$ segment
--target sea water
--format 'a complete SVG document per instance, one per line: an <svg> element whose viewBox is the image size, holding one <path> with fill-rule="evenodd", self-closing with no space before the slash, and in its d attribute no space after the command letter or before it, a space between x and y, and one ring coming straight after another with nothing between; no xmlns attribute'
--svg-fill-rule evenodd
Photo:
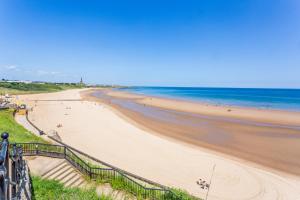
<svg viewBox="0 0 300 200"><path fill-rule="evenodd" d="M196 101L218 105L226 105L233 106L250 107L268 109L274 109L294 111L300 111L300 89L275 89L253 88L219 88L197 87L144 87L139 86L135 87L122 88L119 90L137 93L147 95L159 97L165 97L178 99L185 100L189 100Z"/></svg>

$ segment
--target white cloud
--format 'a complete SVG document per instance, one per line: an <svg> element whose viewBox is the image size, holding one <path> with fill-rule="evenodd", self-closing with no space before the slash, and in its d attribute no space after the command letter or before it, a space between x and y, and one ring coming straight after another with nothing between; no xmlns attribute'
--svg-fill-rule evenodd
<svg viewBox="0 0 300 200"><path fill-rule="evenodd" d="M37 68L26 67L22 67L15 65L7 65L3 66L0 66L0 72L4 70L5 72L6 70L6 76L17 77L29 77L32 79L38 79L42 80L47 79L54 79L52 78L59 79L63 79L70 78L74 79L76 77L77 79L77 75L72 74L68 74L58 71L45 70L44 68L36 69Z"/></svg>
<svg viewBox="0 0 300 200"><path fill-rule="evenodd" d="M48 72L43 70L39 70L36 72L38 76L39 74L40 76L43 75L47 75L48 73Z"/></svg>
<svg viewBox="0 0 300 200"><path fill-rule="evenodd" d="M10 70L17 70L18 69L17 66L13 65L7 65L9 66L4 66L5 69Z"/></svg>
<svg viewBox="0 0 300 200"><path fill-rule="evenodd" d="M37 73L37 75L41 76L46 75L55 75L53 76L58 75L62 73L56 71L52 71L38 70Z"/></svg>
<svg viewBox="0 0 300 200"><path fill-rule="evenodd" d="M58 75L62 73L55 71L50 72L51 75Z"/></svg>
<svg viewBox="0 0 300 200"><path fill-rule="evenodd" d="M22 68L15 65L5 65L7 66L3 66L1 67L0 65L0 70L1 68L7 71L10 71L15 73L16 72L20 72L24 73L29 74L40 76L50 76L48 75L55 76L62 75L62 73L57 71L50 71L39 69L41 70L33 70L26 68Z"/></svg>

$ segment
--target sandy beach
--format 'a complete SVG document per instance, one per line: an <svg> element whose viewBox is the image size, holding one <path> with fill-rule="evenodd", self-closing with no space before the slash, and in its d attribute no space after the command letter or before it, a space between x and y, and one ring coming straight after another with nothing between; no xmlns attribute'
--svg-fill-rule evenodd
<svg viewBox="0 0 300 200"><path fill-rule="evenodd" d="M167 137L199 147L203 147L256 163L261 165L293 174L300 175L300 162L297 161L300 154L300 128L299 126L300 112L295 112L268 110L260 110L252 108L232 107L219 106L169 99L150 97L108 90L106 91L97 91L84 95L89 98L96 97L91 100L104 102L119 111L125 116L142 128Z"/></svg>
<svg viewBox="0 0 300 200"><path fill-rule="evenodd" d="M111 97L134 100L139 103L145 105L152 106L160 108L173 110L185 112L196 113L210 116L229 117L238 119L242 119L254 121L259 122L267 122L276 124L281 125L294 126L300 128L300 112L295 112L280 110L274 110L260 109L241 107L225 106L208 104L196 102L188 101L183 101L172 99L153 97L137 94L125 92L106 90L105 94Z"/></svg>
<svg viewBox="0 0 300 200"><path fill-rule="evenodd" d="M199 187L196 182L201 179L211 183L208 199L215 200L224 199L233 200L260 199L267 200L282 199L295 200L300 199L300 166L299 159L300 122L299 113L295 113L279 111L266 111L251 109L231 108L209 105L197 105L191 102L182 102L116 92L106 92L104 98L97 98L91 95L91 91L85 90L71 90L55 93L27 95L18 97L32 108L29 117L33 122L47 133L55 129L64 142L93 156L125 170L165 185L184 189L196 196L204 198L207 192ZM146 108L168 110L178 117L180 113L184 113L184 117L161 122L164 117L160 116L159 120L150 116L145 116L133 109L124 106L120 101L134 102ZM199 130L199 121L192 121L200 115L207 117L201 119L206 125L201 126L208 133L197 132L201 137L195 138L195 131ZM207 135L216 130L227 130L223 132L219 131L222 141ZM187 127L192 130L190 134L181 131ZM183 122L176 127L173 123L179 120ZM59 129L57 124L63 124ZM188 126L186 121L192 122ZM210 129L215 126L218 129ZM241 130L240 134L235 130Z"/></svg>

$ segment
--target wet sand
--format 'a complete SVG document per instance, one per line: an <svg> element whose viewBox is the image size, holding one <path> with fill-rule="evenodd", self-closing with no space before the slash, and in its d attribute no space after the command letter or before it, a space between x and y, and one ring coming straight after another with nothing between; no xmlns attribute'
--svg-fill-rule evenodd
<svg viewBox="0 0 300 200"><path fill-rule="evenodd" d="M115 92L110 90L90 92L84 96L94 97L93 100L99 100L108 104L142 127L171 138L197 146L206 148L226 154L270 168L291 174L300 175L300 113L292 112L265 110L260 110L244 108L225 107L184 102L119 92ZM211 110L206 112L205 108Z"/></svg>
<svg viewBox="0 0 300 200"><path fill-rule="evenodd" d="M98 98L86 96L91 92L84 89L45 94L38 94L19 96L19 100L25 103L30 110L28 118L47 134L56 130L63 142L72 146L90 155L127 171L164 185L183 189L198 197L205 198L209 190L200 187L197 183L200 179L211 183L208 196L208 200L273 200L277 199L288 200L295 200L300 199L300 180L298 176L262 168L244 160L234 158L224 154L186 142L149 129L123 114L112 106L110 102L103 103Z"/></svg>

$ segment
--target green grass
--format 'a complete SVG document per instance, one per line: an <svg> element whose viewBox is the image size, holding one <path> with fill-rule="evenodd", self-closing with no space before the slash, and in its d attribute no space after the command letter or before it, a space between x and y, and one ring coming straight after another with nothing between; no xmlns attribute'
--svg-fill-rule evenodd
<svg viewBox="0 0 300 200"><path fill-rule="evenodd" d="M55 92L64 90L69 89L82 88L85 86L81 84L69 83L42 83L44 84L36 83L27 83L7 82L0 82L0 94L5 94L7 93L12 95L17 94L23 94L36 93L51 92Z"/></svg>
<svg viewBox="0 0 300 200"><path fill-rule="evenodd" d="M21 91L16 89L12 89L3 87L0 87L0 95L11 94L9 95L24 94L28 94L31 92L25 91Z"/></svg>
<svg viewBox="0 0 300 200"><path fill-rule="evenodd" d="M95 187L88 190L85 190L77 188L68 188L63 186L63 184L62 184L57 181L53 180L49 180L43 179L39 177L33 176L32 178L33 196L32 200L48 200L52 199L61 200L112 200L114 199L108 196L98 196L95 191Z"/></svg>
<svg viewBox="0 0 300 200"><path fill-rule="evenodd" d="M134 195L137 199L138 200L142 200L144 196L150 196L155 197L158 199L179 200L196 200L196 198L192 196L186 191L180 189L174 188L170 189L171 192L161 192L153 190L147 190L142 187L137 187L137 185L129 181L124 177L120 175L115 175L115 176L108 172L103 174L95 180L98 184L109 183L114 190L124 191L126 193ZM144 186L145 188L148 186Z"/></svg>
<svg viewBox="0 0 300 200"><path fill-rule="evenodd" d="M175 193L176 197L172 196L171 195L169 199L167 195L167 198L166 199L174 200L178 199L183 200L196 200L196 198L192 196L186 191L181 189L173 188L171 190L173 193L174 195Z"/></svg>
<svg viewBox="0 0 300 200"><path fill-rule="evenodd" d="M52 199L63 200L113 200L113 198L106 196L98 196L95 191L95 187L88 190L85 190L77 188L67 188L58 182L53 180L46 180L39 177L32 177L33 195L33 200L48 200ZM0 133L5 132L9 132L9 139L10 143L19 142L21 143L26 142L36 142L45 143L44 140L28 131L16 122L13 117L13 110L8 109L6 110L0 110Z"/></svg>
<svg viewBox="0 0 300 200"><path fill-rule="evenodd" d="M76 199L77 197L81 197L77 199L99 199L108 200L112 198L107 197L99 198L101 197L94 196L95 190L88 191L92 196L84 195L87 191L82 191L79 189L75 189L65 188L57 182L53 181L43 180L37 177L33 177L33 181L35 196L36 197L32 199L40 200L47 199ZM16 123L13 117L13 110L10 109L6 110L0 110L0 133L4 132L8 132L10 134L9 139L10 143L17 142L21 143L28 142L33 142L46 143L43 139L35 135L28 131L20 125ZM133 194L139 199L143 199L142 197L147 191L142 189L140 190L132 184L125 180L125 178L121 176L115 176L110 173L105 171L95 180L99 183L109 183L113 189L123 191L127 193ZM178 200L193 200L194 198L190 196L187 192L177 189L172 189L172 192L176 194L177 198L170 194L160 194L161 199ZM101 167L83 160L78 159L77 157L72 154L68 153L69 156L80 164L85 166L84 161L87 165L93 168ZM58 150L54 147L53 152ZM41 144L40 150L44 148ZM63 196L56 196L61 194ZM165 195L164 199L163 195Z"/></svg>
<svg viewBox="0 0 300 200"><path fill-rule="evenodd" d="M169 190L172 192L161 192L154 190L148 190L143 188L158 188L153 186L140 183L141 187L140 187L135 183L132 182L125 177L120 174L116 174L109 170L104 170L100 171L96 169L94 171L93 168L101 168L100 165L91 164L83 159L85 158L77 159L79 158L70 153L67 153L67 156L82 166L82 167L87 166L91 167L93 173L98 173L98 176L93 176L95 181L99 185L107 183L110 184L113 189L116 190L125 192L129 196L135 196L137 200L143 200L145 196L149 196L156 197L156 199L180 200L196 200L196 198L190 195L188 192L181 189L173 188ZM83 177L88 181L92 181L87 174Z"/></svg>
<svg viewBox="0 0 300 200"><path fill-rule="evenodd" d="M22 126L20 125L14 120L13 115L13 111L12 109L9 109L5 110L0 110L0 133L7 132L9 133L9 139L10 143L19 142L38 142L45 143L45 141L41 138L35 135L28 131Z"/></svg>

